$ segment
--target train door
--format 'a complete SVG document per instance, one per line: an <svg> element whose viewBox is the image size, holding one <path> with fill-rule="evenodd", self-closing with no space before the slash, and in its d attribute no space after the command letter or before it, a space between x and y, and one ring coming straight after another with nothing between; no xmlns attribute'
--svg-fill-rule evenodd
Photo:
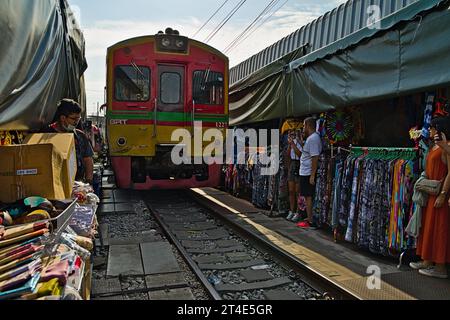
<svg viewBox="0 0 450 320"><path fill-rule="evenodd" d="M173 127L184 127L186 119L184 111L185 101L185 66L175 65L160 64L158 67L157 95L154 112L155 126L154 134L159 143L170 143Z"/></svg>

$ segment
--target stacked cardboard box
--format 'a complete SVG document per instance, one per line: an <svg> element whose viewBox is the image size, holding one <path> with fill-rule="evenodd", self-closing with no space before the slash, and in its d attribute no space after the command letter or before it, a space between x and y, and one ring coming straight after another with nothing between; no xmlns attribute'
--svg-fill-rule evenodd
<svg viewBox="0 0 450 320"><path fill-rule="evenodd" d="M20 199L32 196L39 196L54 200L71 198L72 189L76 174L77 167L74 134L46 133L44 134L33 134L27 137L23 145L4 146L0 147L0 201L6 203L12 203Z"/></svg>

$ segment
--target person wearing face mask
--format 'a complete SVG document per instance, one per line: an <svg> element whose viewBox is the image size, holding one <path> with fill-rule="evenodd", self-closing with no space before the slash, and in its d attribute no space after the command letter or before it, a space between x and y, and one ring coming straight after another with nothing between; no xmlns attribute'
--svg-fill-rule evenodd
<svg viewBox="0 0 450 320"><path fill-rule="evenodd" d="M93 172L94 166L93 157L94 153L91 145L85 133L77 128L79 121L80 123L82 110L80 106L76 101L69 99L64 99L59 102L57 111L55 115L55 122L50 125L45 131L49 133L73 133L75 138L75 142L77 161L77 170L76 181L83 181L92 185L93 183Z"/></svg>

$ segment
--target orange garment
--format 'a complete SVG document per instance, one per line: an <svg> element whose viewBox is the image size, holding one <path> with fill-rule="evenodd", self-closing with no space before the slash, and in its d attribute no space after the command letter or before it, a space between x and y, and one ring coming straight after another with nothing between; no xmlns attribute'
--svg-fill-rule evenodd
<svg viewBox="0 0 450 320"><path fill-rule="evenodd" d="M422 219L422 226L417 244L417 254L424 260L433 262L439 264L450 263L450 216L449 218L450 210L447 200L447 197L443 207L437 209L433 207L437 197L430 195ZM426 174L429 180L444 180L447 174L447 165L443 163L441 159L442 153L441 147L429 152L426 161Z"/></svg>

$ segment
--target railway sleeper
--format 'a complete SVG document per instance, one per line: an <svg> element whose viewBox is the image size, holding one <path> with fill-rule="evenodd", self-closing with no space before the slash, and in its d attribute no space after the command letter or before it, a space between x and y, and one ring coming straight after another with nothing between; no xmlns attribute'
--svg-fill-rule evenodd
<svg viewBox="0 0 450 320"><path fill-rule="evenodd" d="M293 281L286 277L281 277L283 278L278 278L270 280L251 283L229 284L219 284L215 285L215 289L219 292L234 292L247 291L263 289L267 289L274 288L290 284Z"/></svg>

